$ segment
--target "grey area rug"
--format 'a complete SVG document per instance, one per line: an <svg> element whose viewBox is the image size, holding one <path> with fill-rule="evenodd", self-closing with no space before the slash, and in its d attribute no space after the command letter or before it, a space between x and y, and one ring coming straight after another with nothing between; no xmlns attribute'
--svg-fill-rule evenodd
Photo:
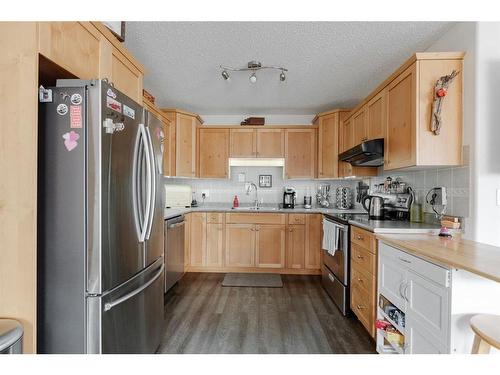
<svg viewBox="0 0 500 375"><path fill-rule="evenodd" d="M264 287L279 288L283 287L283 283L279 274L275 274L243 273L227 273L224 278L222 284L223 287Z"/></svg>

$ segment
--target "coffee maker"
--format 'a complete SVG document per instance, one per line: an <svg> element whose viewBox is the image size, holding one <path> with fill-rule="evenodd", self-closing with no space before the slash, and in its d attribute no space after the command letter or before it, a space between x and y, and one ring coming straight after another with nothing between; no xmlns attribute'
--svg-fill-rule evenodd
<svg viewBox="0 0 500 375"><path fill-rule="evenodd" d="M289 208L293 209L295 207L296 197L296 193L295 188L291 187L286 187L284 188L283 199L283 208Z"/></svg>

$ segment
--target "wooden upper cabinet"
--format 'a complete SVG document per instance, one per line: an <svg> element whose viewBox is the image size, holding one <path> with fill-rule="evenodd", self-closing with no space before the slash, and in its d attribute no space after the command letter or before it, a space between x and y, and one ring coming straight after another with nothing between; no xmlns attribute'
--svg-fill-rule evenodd
<svg viewBox="0 0 500 375"><path fill-rule="evenodd" d="M352 147L356 146L368 140L368 134L367 123L366 112L365 107L363 107L355 113L352 117L352 121L349 125L353 127L352 133L353 135L353 139L350 143Z"/></svg>
<svg viewBox="0 0 500 375"><path fill-rule="evenodd" d="M287 179L296 178L315 178L316 156L316 129L285 129L285 176Z"/></svg>
<svg viewBox="0 0 500 375"><path fill-rule="evenodd" d="M306 238L306 225L288 225L288 233L286 244L286 267L292 269L305 269Z"/></svg>
<svg viewBox="0 0 500 375"><path fill-rule="evenodd" d="M256 132L257 145L257 149L256 156L265 158L284 157L284 133L282 129L257 129Z"/></svg>
<svg viewBox="0 0 500 375"><path fill-rule="evenodd" d="M162 109L162 111L171 122L171 124L175 129L170 130L173 150L171 163L175 164L175 176L184 177L194 177L198 175L197 150L197 140L198 128L202 122L201 118L195 114L175 109Z"/></svg>
<svg viewBox="0 0 500 375"><path fill-rule="evenodd" d="M257 152L257 137L256 133L254 129L230 129L230 157L255 157Z"/></svg>
<svg viewBox="0 0 500 375"><path fill-rule="evenodd" d="M230 157L260 157L265 158L284 157L284 134L283 129L250 129L230 129Z"/></svg>
<svg viewBox="0 0 500 375"><path fill-rule="evenodd" d="M348 150L354 146L354 133L353 120L353 116L350 117L342 121L340 127L340 153L344 152L344 151Z"/></svg>
<svg viewBox="0 0 500 375"><path fill-rule="evenodd" d="M285 225L256 225L256 266L264 268L284 268L285 264Z"/></svg>
<svg viewBox="0 0 500 375"><path fill-rule="evenodd" d="M416 66L413 65L401 74L393 81L389 85L387 89L387 137L386 142L385 169L392 169L416 165L416 119L415 115L416 111Z"/></svg>
<svg viewBox="0 0 500 375"><path fill-rule="evenodd" d="M255 224L226 224L225 259L225 267L255 267Z"/></svg>
<svg viewBox="0 0 500 375"><path fill-rule="evenodd" d="M117 48L113 47L112 49L111 66L111 76L107 78L112 82L117 89L140 104L143 93L143 73L126 58Z"/></svg>
<svg viewBox="0 0 500 375"><path fill-rule="evenodd" d="M199 161L199 176L203 178L228 178L229 138L229 129L215 129L199 128L199 153L198 157Z"/></svg>
<svg viewBox="0 0 500 375"><path fill-rule="evenodd" d="M319 117L317 121L318 127L318 178L338 178L338 167L339 141L339 120L340 114L337 112L335 113Z"/></svg>
<svg viewBox="0 0 500 375"><path fill-rule="evenodd" d="M102 37L96 28L90 22L38 22L39 34L39 53L79 78L84 79L92 79L100 77L100 41Z"/></svg>
<svg viewBox="0 0 500 375"><path fill-rule="evenodd" d="M366 105L367 128L368 132L368 137L370 140L382 138L385 138L385 134L386 126L385 128L386 118L386 109L385 105L386 103L385 98L386 94L386 90L382 90L369 101Z"/></svg>

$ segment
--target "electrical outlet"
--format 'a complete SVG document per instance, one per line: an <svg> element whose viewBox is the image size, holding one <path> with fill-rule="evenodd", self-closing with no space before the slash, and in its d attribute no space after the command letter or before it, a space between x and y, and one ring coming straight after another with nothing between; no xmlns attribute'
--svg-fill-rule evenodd
<svg viewBox="0 0 500 375"><path fill-rule="evenodd" d="M202 199L204 199L208 198L210 194L209 195L209 190L202 190L201 193Z"/></svg>
<svg viewBox="0 0 500 375"><path fill-rule="evenodd" d="M432 193L430 194L430 198L429 202L431 205L438 206L442 206L447 205L447 199L446 188L444 187L436 187L432 189Z"/></svg>
<svg viewBox="0 0 500 375"><path fill-rule="evenodd" d="M238 174L238 182L245 182L246 180L246 176L244 172L242 172Z"/></svg>

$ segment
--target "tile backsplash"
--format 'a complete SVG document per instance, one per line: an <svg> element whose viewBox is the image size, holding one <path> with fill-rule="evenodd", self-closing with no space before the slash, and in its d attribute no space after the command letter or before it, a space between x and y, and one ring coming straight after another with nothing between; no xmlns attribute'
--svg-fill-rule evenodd
<svg viewBox="0 0 500 375"><path fill-rule="evenodd" d="M302 204L307 188L309 188L313 199L313 205L316 202L315 197L318 186L322 184L330 184L332 193L331 201L334 202L335 189L340 186L348 186L352 188L354 195L357 181L347 180L283 180L283 167L231 167L231 179L202 179L168 178L164 179L166 184L189 184L196 193L196 198L200 203L202 191L209 191L209 196L204 202L223 202L232 203L235 194L237 195L240 203L245 204L253 203L255 195L253 191L248 195L246 195L244 182L239 182L238 177L239 173L244 173L246 182L252 182L259 186L259 175L272 175L272 188L258 188L258 193L259 201L262 197L264 203L273 204L281 203L283 196L283 191L284 187L294 187L297 192L297 204Z"/></svg>
<svg viewBox="0 0 500 375"><path fill-rule="evenodd" d="M400 177L403 181L408 183L418 194L419 202L424 204L424 211L431 213L432 209L425 201L425 197L428 191L433 187L442 186L446 187L448 202L446 214L467 218L470 214L470 202L469 198L470 190L470 170L469 166L461 166L463 167L429 169L417 171L404 171L400 172L394 171L383 171L376 177L370 178L370 190L374 189L375 185L383 182L387 176L394 178Z"/></svg>

